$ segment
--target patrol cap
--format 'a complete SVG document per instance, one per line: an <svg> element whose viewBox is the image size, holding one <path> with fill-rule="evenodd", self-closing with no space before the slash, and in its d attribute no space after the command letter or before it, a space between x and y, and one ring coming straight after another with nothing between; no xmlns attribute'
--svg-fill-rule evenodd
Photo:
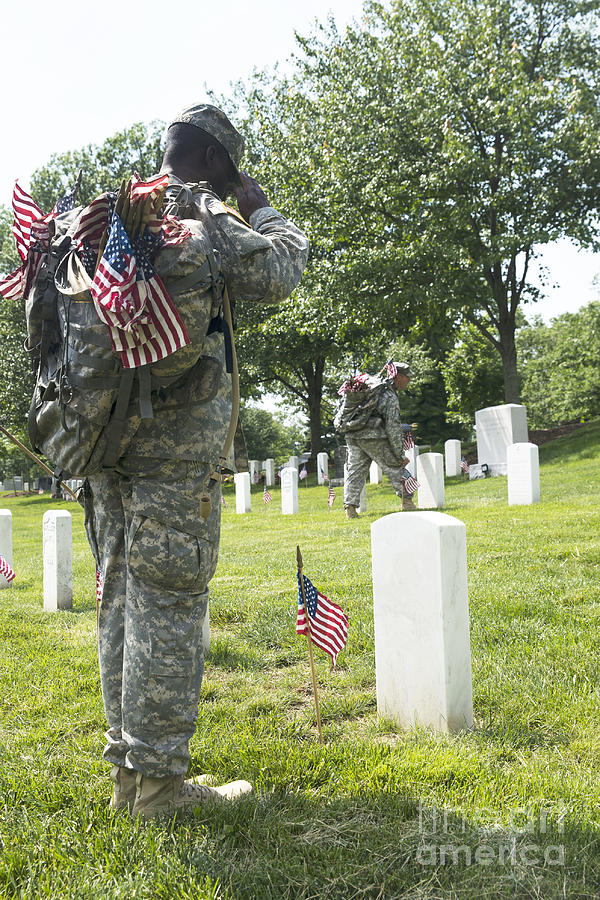
<svg viewBox="0 0 600 900"><path fill-rule="evenodd" d="M404 362L394 361L392 364L396 369L397 374L400 374L411 378L413 377L413 373L410 368L409 364Z"/></svg>
<svg viewBox="0 0 600 900"><path fill-rule="evenodd" d="M232 163L239 178L239 173L238 169L244 149L244 140L223 111L212 105L204 103L200 103L186 109L169 123L168 128L179 123L189 124L201 129L213 137L226 151Z"/></svg>

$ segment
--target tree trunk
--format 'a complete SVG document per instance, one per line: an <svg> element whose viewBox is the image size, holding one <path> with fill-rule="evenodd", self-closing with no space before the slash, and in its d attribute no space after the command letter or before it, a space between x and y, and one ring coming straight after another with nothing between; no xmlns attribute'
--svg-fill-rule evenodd
<svg viewBox="0 0 600 900"><path fill-rule="evenodd" d="M506 323L506 327L503 327L501 322L500 335L500 351L503 367L505 403L520 403L520 389L517 370L517 355L515 343L515 332L514 325L511 327L510 323Z"/></svg>
<svg viewBox="0 0 600 900"><path fill-rule="evenodd" d="M303 372L308 388L308 404L311 458L316 459L317 453L323 450L322 437L321 409L323 382L323 374L325 363L325 358L319 357L312 364L304 367Z"/></svg>

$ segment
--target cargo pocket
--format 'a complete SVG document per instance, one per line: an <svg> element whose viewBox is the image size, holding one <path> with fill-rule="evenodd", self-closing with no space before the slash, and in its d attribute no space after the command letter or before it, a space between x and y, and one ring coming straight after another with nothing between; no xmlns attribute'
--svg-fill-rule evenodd
<svg viewBox="0 0 600 900"><path fill-rule="evenodd" d="M133 515L128 544L128 558L129 568L134 577L149 581L159 587L173 591L204 592L215 570L218 552L218 529L205 524L200 517L199 497L191 497L178 487L135 480L132 486L131 510Z"/></svg>

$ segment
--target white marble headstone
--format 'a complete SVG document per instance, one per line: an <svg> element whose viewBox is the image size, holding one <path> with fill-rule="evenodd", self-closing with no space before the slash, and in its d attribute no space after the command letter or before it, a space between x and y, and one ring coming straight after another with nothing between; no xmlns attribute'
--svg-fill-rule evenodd
<svg viewBox="0 0 600 900"><path fill-rule="evenodd" d="M299 464L299 457L297 456L290 456L289 460L288 467L293 467L298 468Z"/></svg>
<svg viewBox="0 0 600 900"><path fill-rule="evenodd" d="M298 469L294 466L288 466L283 469L281 473L281 494L282 514L298 514Z"/></svg>
<svg viewBox="0 0 600 900"><path fill-rule="evenodd" d="M317 454L317 483L321 484L325 483L325 477L323 476L328 476L328 454L325 452L321 452Z"/></svg>
<svg viewBox="0 0 600 900"><path fill-rule="evenodd" d="M460 467L462 455L461 448L461 441L454 439L450 439L445 442L445 468L446 476L451 477L456 476L461 474L461 469Z"/></svg>
<svg viewBox="0 0 600 900"><path fill-rule="evenodd" d="M442 453L425 453L418 456L417 467L417 480L419 484L418 493L418 509L432 509L443 508L445 504L444 465Z"/></svg>
<svg viewBox="0 0 600 900"><path fill-rule="evenodd" d="M370 467L369 473L370 483L373 484L380 484L382 481L382 468L376 461L372 461Z"/></svg>
<svg viewBox="0 0 600 900"><path fill-rule="evenodd" d="M473 719L465 525L453 517L437 512L395 513L376 520L371 527L377 704L379 714L394 719L402 727L426 726L441 732L450 732L473 727Z"/></svg>
<svg viewBox="0 0 600 900"><path fill-rule="evenodd" d="M72 525L71 514L64 510L48 510L43 517L43 603L45 611L69 610L73 607L72 554Z"/></svg>
<svg viewBox="0 0 600 900"><path fill-rule="evenodd" d="M478 463L486 463L490 466L505 465L507 461L507 449L509 445L516 443L523 443L528 441L527 415L525 406L517 404L505 404L480 410L475 413L477 442ZM492 474L497 474L492 467Z"/></svg>
<svg viewBox="0 0 600 900"><path fill-rule="evenodd" d="M417 477L417 473L419 452L419 447L416 445L408 449L404 450L404 456L410 460L409 461L406 467L412 476Z"/></svg>
<svg viewBox="0 0 600 900"><path fill-rule="evenodd" d="M265 482L267 486L272 486L275 481L275 472L274 459L270 458L265 461Z"/></svg>
<svg viewBox="0 0 600 900"><path fill-rule="evenodd" d="M243 472L234 474L234 479L236 499L236 514L243 514L251 512L251 493L250 476L249 472Z"/></svg>
<svg viewBox="0 0 600 900"><path fill-rule="evenodd" d="M13 568L13 551L12 528L12 514L10 510L6 509L0 509L0 555L4 557L9 565ZM12 586L12 582L9 583L3 575L0 575L0 589Z"/></svg>
<svg viewBox="0 0 600 900"><path fill-rule="evenodd" d="M508 488L508 505L527 505L539 502L540 498L539 452L537 445L530 443L516 443L507 447Z"/></svg>

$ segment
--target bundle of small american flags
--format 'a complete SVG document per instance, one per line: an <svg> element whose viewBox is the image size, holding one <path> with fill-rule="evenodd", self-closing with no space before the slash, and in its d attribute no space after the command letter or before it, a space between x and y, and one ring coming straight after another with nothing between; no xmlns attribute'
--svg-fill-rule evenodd
<svg viewBox="0 0 600 900"><path fill-rule="evenodd" d="M307 623L300 580L300 572L298 572L298 605L296 629L297 634L306 635L310 632L311 641L331 656L333 665L335 666L338 653L345 647L348 635L348 620L342 609L315 588L307 577L302 575L308 615L308 625Z"/></svg>
<svg viewBox="0 0 600 900"><path fill-rule="evenodd" d="M0 555L0 575L4 576L4 577L9 584L13 581L15 577L15 573L12 567L4 557Z"/></svg>
<svg viewBox="0 0 600 900"><path fill-rule="evenodd" d="M107 325L113 348L120 356L124 368L134 368L161 360L190 343L189 335L176 307L151 262L159 248L184 242L190 235L190 230L173 216L149 220L141 234L131 241L114 207L114 196L102 194L80 213L72 238L75 247L92 282L90 289L100 320ZM65 195L45 217L29 194L16 183L13 195L14 224L13 231L22 263L15 271L0 281L0 293L6 300L27 296L34 283L44 257L48 250L51 220L74 207L74 192ZM131 206L143 203L148 197L157 198L168 182L168 174L146 182L134 174L130 190ZM107 242L97 268L96 261L102 237L108 228Z"/></svg>

